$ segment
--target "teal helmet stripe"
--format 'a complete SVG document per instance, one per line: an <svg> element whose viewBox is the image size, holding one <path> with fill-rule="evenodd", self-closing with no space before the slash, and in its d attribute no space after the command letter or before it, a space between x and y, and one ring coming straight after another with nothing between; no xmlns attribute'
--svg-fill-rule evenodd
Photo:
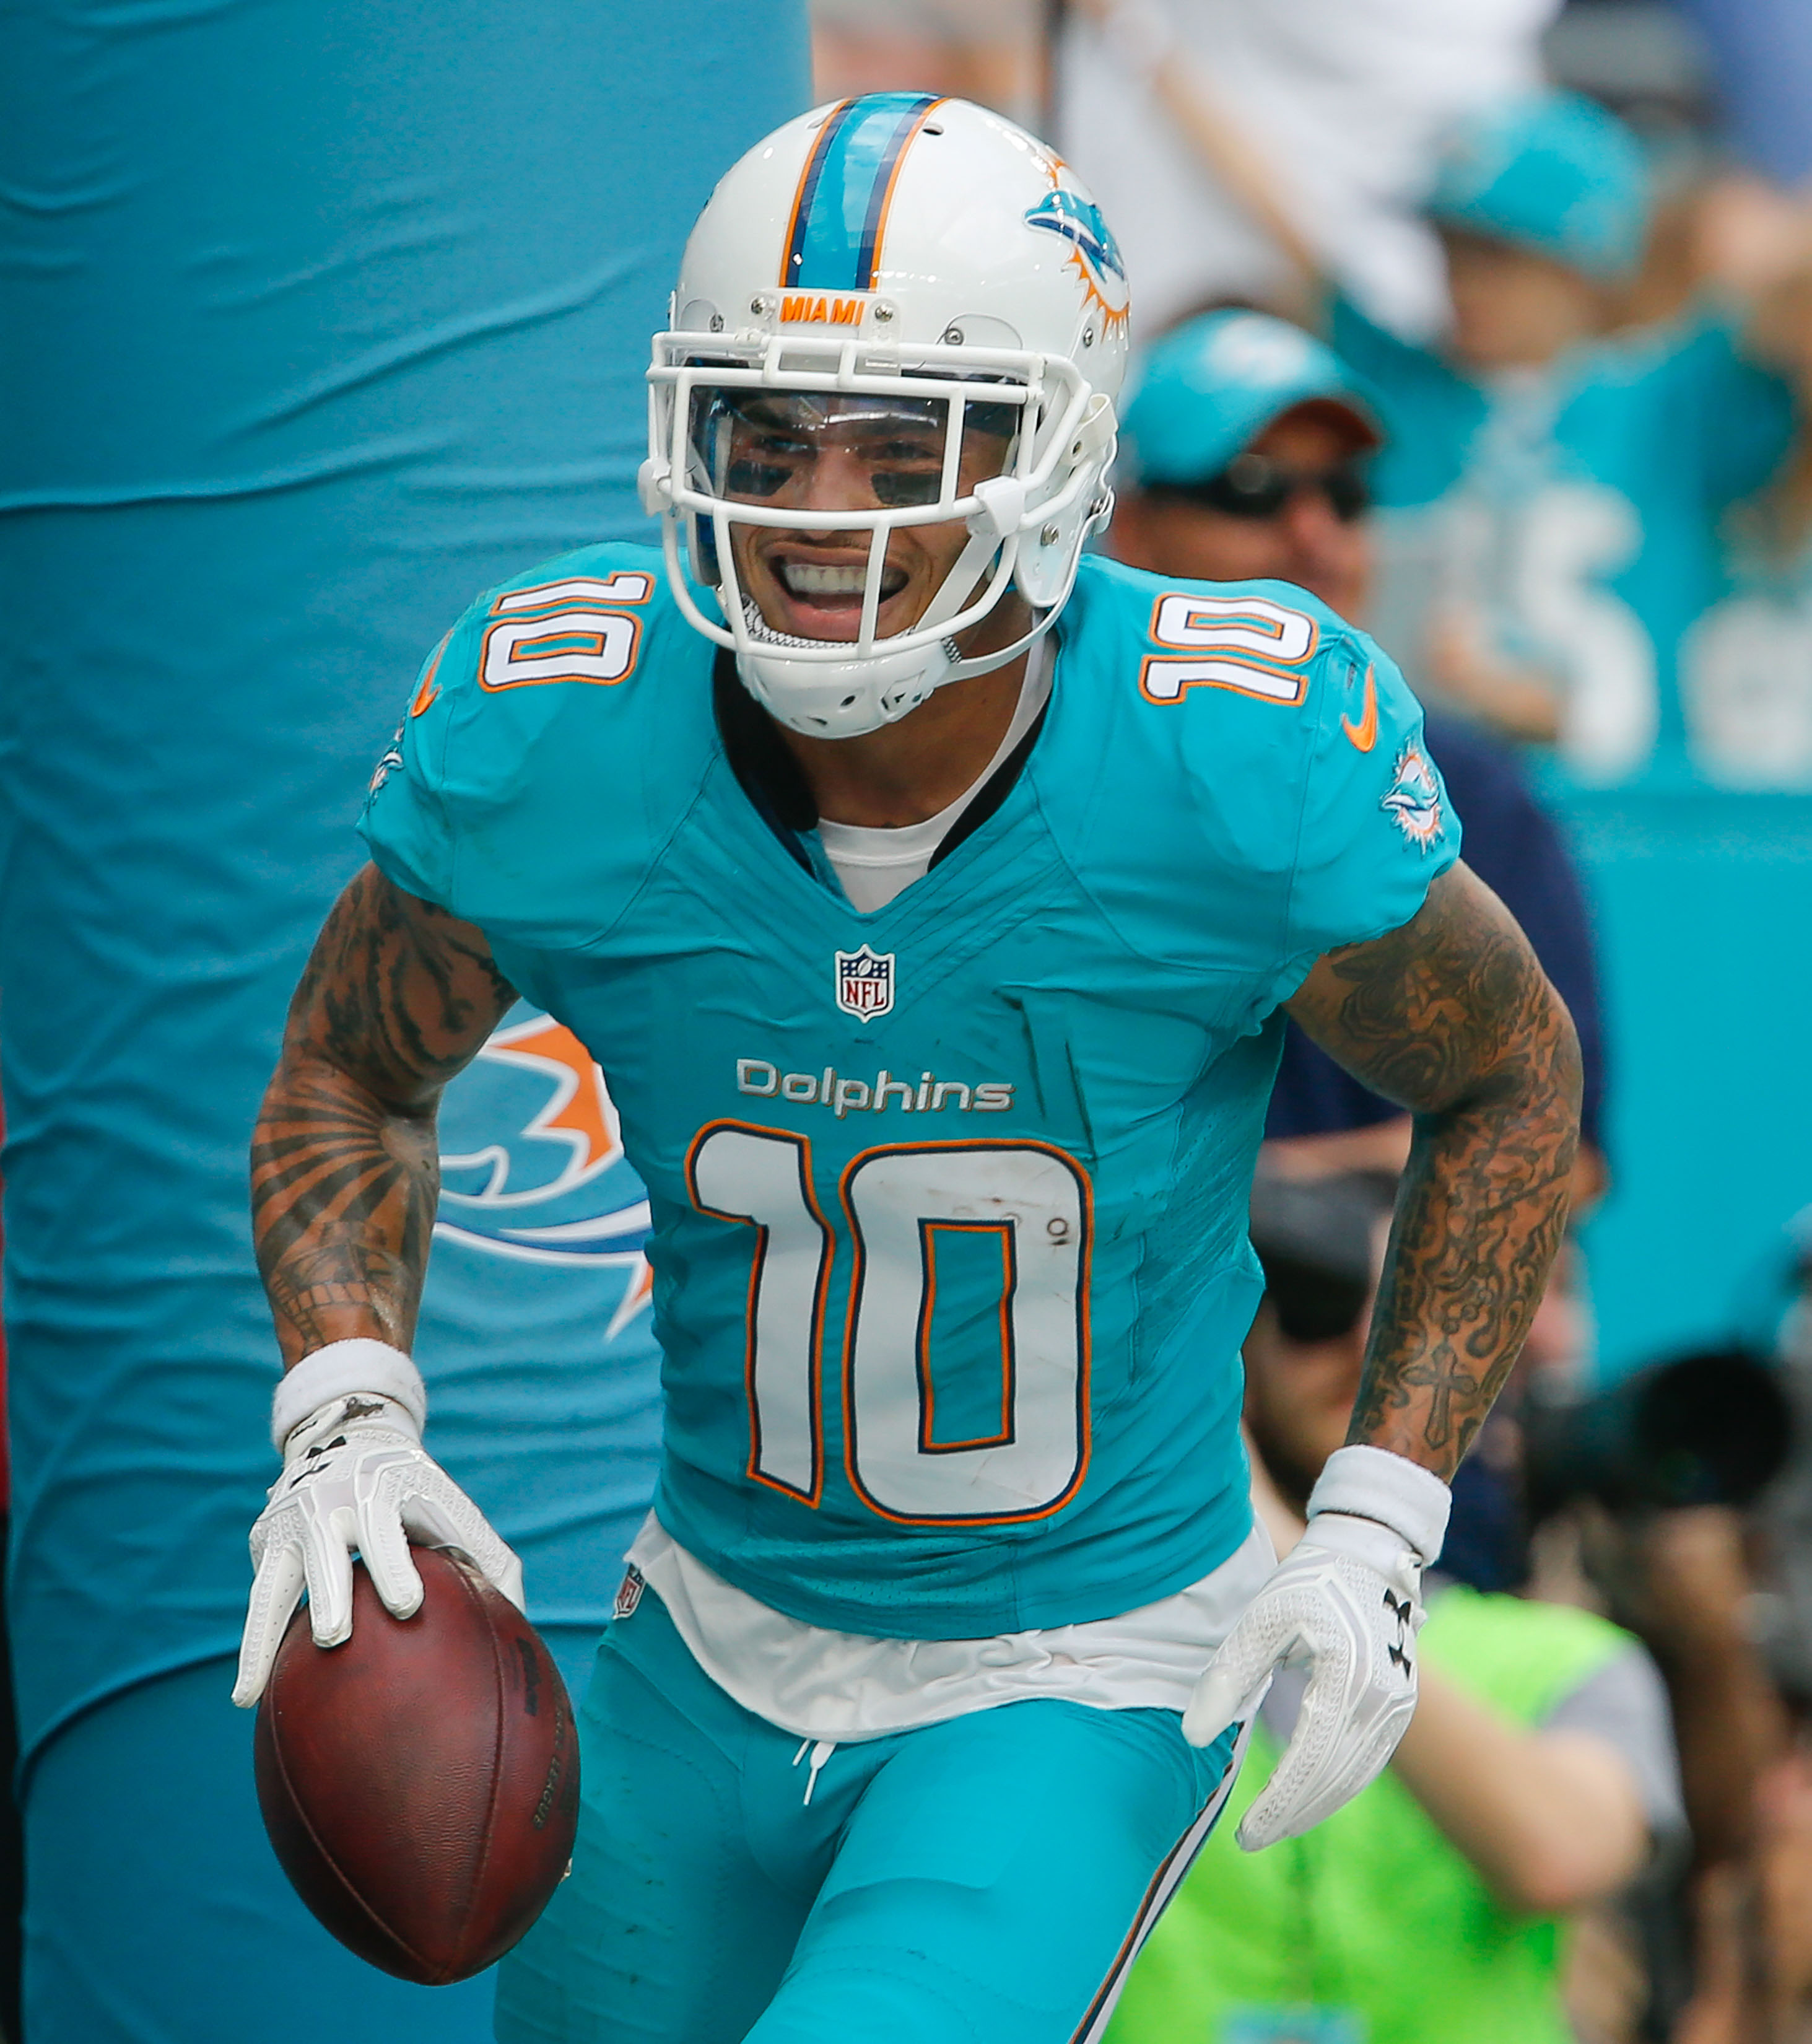
<svg viewBox="0 0 1812 2044"><path fill-rule="evenodd" d="M780 281L787 288L828 291L865 291L873 289L887 202L900 157L939 96L891 91L872 94L845 102L827 118L800 178Z"/></svg>

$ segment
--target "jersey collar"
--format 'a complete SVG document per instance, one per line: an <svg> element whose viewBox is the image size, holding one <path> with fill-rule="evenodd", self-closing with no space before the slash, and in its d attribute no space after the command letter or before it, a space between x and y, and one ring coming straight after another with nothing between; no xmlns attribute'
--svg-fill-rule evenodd
<svg viewBox="0 0 1812 2044"><path fill-rule="evenodd" d="M785 850L808 873L816 870L801 838L817 828L819 816L808 783L771 717L748 694L736 672L735 655L720 649L712 665L713 713L725 755L746 797ZM946 833L929 863L933 870L992 816L1010 794L1030 757L1050 712L1049 696L1020 740L978 790Z"/></svg>

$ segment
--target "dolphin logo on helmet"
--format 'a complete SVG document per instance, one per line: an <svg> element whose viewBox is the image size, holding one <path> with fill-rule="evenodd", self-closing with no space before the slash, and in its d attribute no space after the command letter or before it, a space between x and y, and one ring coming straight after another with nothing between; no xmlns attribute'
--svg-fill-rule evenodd
<svg viewBox="0 0 1812 2044"><path fill-rule="evenodd" d="M1111 278L1124 285L1127 275L1119 246L1098 206L1074 191L1058 186L1024 213L1027 225L1055 233L1074 244L1099 279Z"/></svg>

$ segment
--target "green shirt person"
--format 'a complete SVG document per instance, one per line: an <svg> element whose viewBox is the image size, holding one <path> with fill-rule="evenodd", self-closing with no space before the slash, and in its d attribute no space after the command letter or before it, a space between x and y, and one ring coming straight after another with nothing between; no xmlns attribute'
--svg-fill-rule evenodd
<svg viewBox="0 0 1812 2044"><path fill-rule="evenodd" d="M1507 1906L1392 1770L1311 1832L1253 1856L1238 1851L1234 1828L1280 1750L1276 1734L1262 1717L1229 1811L1134 1967L1109 2035L1115 2044L1572 2044L1560 1994L1566 1929L1558 1913L1530 1914ZM1424 1684L1440 1675L1524 1734L1586 1732L1618 1708L1635 1646L1628 1635L1592 1613L1448 1585L1434 1596L1420 1641Z"/></svg>
<svg viewBox="0 0 1812 2044"><path fill-rule="evenodd" d="M1294 1723L1302 1680L1285 1671L1265 1700L1228 1818L1206 1846L1129 1973L1107 2044L1572 2044L1561 1996L1568 1913L1617 1894L1683 1821L1664 1696L1654 1664L1632 1637L1591 1612L1446 1583L1435 1592L1418 1644L1422 1692L1416 1718L1387 1773L1311 1831L1254 1854L1238 1850L1234 1830ZM1300 1532L1299 1505L1339 1435L1341 1403L1357 1372L1388 1212L1388 1181L1373 1173L1287 1181L1262 1170L1253 1193L1252 1235L1266 1272L1267 1291L1248 1342L1245 1422L1253 1454L1254 1500L1280 1550Z"/></svg>

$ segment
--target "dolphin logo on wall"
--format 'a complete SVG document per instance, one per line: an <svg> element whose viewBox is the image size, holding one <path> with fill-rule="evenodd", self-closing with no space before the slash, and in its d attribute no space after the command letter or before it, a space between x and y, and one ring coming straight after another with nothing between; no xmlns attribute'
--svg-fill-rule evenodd
<svg viewBox="0 0 1812 2044"><path fill-rule="evenodd" d="M613 1335L650 1301L651 1278L645 1252L651 1220L645 1190L624 1158L618 1118L601 1073L570 1029L545 1015L533 1014L501 1026L469 1067L447 1089L440 1113L442 1190L435 1232L487 1253L556 1268L621 1269L625 1291L606 1334Z"/></svg>

